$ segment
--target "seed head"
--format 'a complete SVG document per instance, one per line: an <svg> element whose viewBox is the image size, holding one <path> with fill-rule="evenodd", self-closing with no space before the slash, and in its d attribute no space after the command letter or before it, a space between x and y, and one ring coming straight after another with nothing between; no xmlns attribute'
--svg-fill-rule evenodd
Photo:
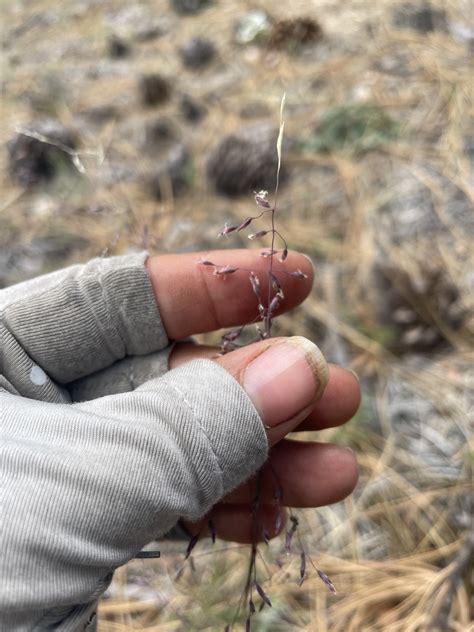
<svg viewBox="0 0 474 632"><path fill-rule="evenodd" d="M288 276L289 275L296 278L304 279L308 278L308 275L304 273L299 269L296 269L298 270L287 272Z"/></svg>
<svg viewBox="0 0 474 632"><path fill-rule="evenodd" d="M261 230L256 233L252 233L248 235L248 239L251 240L257 239L262 237L269 233L271 231L267 230Z"/></svg>
<svg viewBox="0 0 474 632"><path fill-rule="evenodd" d="M236 272L239 269L236 267L232 267L228 265L226 266L216 266L213 274L216 276L223 276L231 274Z"/></svg>
<svg viewBox="0 0 474 632"><path fill-rule="evenodd" d="M270 607L272 607L272 604L268 596L264 590L257 581L256 583L255 581L255 587L259 595L266 604Z"/></svg>
<svg viewBox="0 0 474 632"><path fill-rule="evenodd" d="M222 230L218 233L218 237L221 237L228 234L238 230L239 229L239 225L229 226L226 222Z"/></svg>
<svg viewBox="0 0 474 632"><path fill-rule="evenodd" d="M256 204L264 208L269 209L271 208L271 206L267 199L268 193L268 191L262 190L258 193L254 192Z"/></svg>

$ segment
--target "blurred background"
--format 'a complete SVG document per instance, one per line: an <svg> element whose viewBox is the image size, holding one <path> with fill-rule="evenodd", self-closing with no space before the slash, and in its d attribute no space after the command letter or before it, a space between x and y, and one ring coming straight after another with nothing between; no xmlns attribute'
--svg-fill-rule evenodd
<svg viewBox="0 0 474 632"><path fill-rule="evenodd" d="M284 555L282 540L260 548L259 579L274 604L252 618L253 631L465 631L471 626L472 487L469 425L473 399L473 208L472 167L474 156L472 53L474 49L473 5L467 0L414 1L384 0L294 0L282 4L267 0L69 0L2 0L3 34L1 121L0 288L74 262L146 249L152 252L189 251L252 245L243 233L217 241L223 222L238 223L256 210L252 190L274 189L280 100L286 92L285 133L277 225L291 247L307 253L316 265L316 285L305 305L279 320L276 333L305 335L318 343L329 360L357 370L364 393L360 412L347 427L325 431L316 437L351 446L358 453L361 475L356 492L345 501L330 507L296 512L301 525L290 556ZM202 630L221 630L234 619L248 566L249 548L201 541L185 563L186 542L160 543L161 560L136 560L119 570L99 609L99 632ZM332 596L309 563L305 583L298 586L301 547L331 578L339 592Z"/></svg>

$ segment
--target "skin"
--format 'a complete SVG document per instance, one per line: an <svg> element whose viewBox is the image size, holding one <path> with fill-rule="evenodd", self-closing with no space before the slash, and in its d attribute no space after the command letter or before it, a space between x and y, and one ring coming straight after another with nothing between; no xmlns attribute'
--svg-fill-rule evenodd
<svg viewBox="0 0 474 632"><path fill-rule="evenodd" d="M340 501L354 490L358 475L355 457L351 450L331 444L290 440L284 437L289 432L316 431L345 424L356 413L360 402L360 390L358 381L354 374L338 366L330 365L328 383L321 397L287 422L266 430L270 448L270 457L263 469L259 499L259 522L272 538L284 528L286 513L283 509L281 526L277 528L277 515L282 507L316 507ZM214 276L211 267L196 264L201 259L207 259L217 264L253 270L261 279L263 297L267 293L266 278L268 260L260 256L259 251L247 250L226 250L150 257L146 264L163 323L170 339L178 340L196 334L240 325L253 320L256 314L256 300L248 279L248 271L239 271L224 279ZM255 477L235 490L216 505L200 523L184 525L191 534L204 529L211 518L219 538L240 542L251 542L254 537L254 521L250 510L255 491ZM216 348L184 343L177 344L170 358L170 369L196 358L208 358L219 363L241 383L246 366L274 341L263 341L218 357ZM275 265L275 270L286 297L277 313L289 311L303 301L311 291L314 277L313 267L308 257L296 252L290 252L286 261ZM284 272L299 269L307 275L307 279L295 279ZM281 489L280 509L274 498L277 480Z"/></svg>

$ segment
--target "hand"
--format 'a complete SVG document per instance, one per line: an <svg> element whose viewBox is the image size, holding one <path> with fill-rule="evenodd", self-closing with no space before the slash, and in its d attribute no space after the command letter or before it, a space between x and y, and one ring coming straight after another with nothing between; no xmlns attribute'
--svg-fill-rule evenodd
<svg viewBox="0 0 474 632"><path fill-rule="evenodd" d="M276 353L267 366L268 376L262 363L259 370L262 385L252 388L252 397L265 423L271 452L260 477L258 535L262 539L264 531L272 538L284 527L283 507L315 507L340 501L352 491L357 481L357 467L352 450L330 444L285 440L287 432L316 431L344 424L356 413L360 400L359 382L351 372L336 366L329 366L328 378L324 361L316 355L316 384L303 356L292 352L291 339L271 339L219 356L217 349L190 343L181 343L174 348L169 361L170 369L196 358L209 358L218 363L233 375L245 389L247 368L268 352L269 347L276 347ZM239 272L226 279L213 276L210 269L196 264L199 254L157 256L148 259L147 265L164 325L170 338L177 339L223 327L234 327L253 320L255 316L256 300L245 272ZM200 523L185 523L187 530L193 534L205 528L211 519L220 538L239 542L251 542L255 535L255 525L250 506L255 497L257 477L253 477L219 502ZM285 263L278 266L287 270L302 269L307 275L307 279L296 279L283 273L278 276L286 295L280 313L291 309L304 300L313 284L313 268L308 259L297 253L290 253ZM262 280L264 297L267 262L256 251L233 251L212 252L212 260L225 265L254 270ZM278 513L283 513L281 521L276 518ZM275 362L282 372L275 372ZM276 503L275 494L282 498Z"/></svg>
<svg viewBox="0 0 474 632"><path fill-rule="evenodd" d="M315 506L338 501L353 489L358 474L352 452L334 446L290 441L285 438L290 431L315 430L344 423L357 410L359 387L352 373L327 365L316 346L301 337L264 340L219 357L214 349L185 343L170 347L169 340L253 321L256 314L256 299L243 269L225 280L212 275L212 268L198 265L199 253L150 257L144 270L144 254L91 261L0 291L0 407L5 458L0 461L0 473L5 483L4 557L0 577L0 629L30 629L47 620L49 627L86 625L92 618L96 600L109 584L114 570L182 519L190 531L200 530L210 516L220 537L245 542L252 540L256 524L271 537L276 536L276 517L282 506ZM277 271L285 296L281 309L288 310L304 300L311 288L313 272L309 259L292 252ZM252 270L260 276L265 297L268 263L256 251L213 252L215 262ZM249 509L255 493L255 473L262 468L258 521L252 519ZM300 268L308 277L299 280L284 273ZM281 504L273 503L274 492L281 490Z"/></svg>

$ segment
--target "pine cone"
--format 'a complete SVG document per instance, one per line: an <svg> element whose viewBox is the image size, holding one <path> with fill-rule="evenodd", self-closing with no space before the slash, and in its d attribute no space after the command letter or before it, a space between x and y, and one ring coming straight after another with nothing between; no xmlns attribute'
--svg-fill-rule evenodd
<svg viewBox="0 0 474 632"><path fill-rule="evenodd" d="M323 32L319 23L311 18L306 18L301 17L292 19L282 20L274 24L268 42L269 47L281 49L295 46L297 47L315 42L322 37Z"/></svg>

